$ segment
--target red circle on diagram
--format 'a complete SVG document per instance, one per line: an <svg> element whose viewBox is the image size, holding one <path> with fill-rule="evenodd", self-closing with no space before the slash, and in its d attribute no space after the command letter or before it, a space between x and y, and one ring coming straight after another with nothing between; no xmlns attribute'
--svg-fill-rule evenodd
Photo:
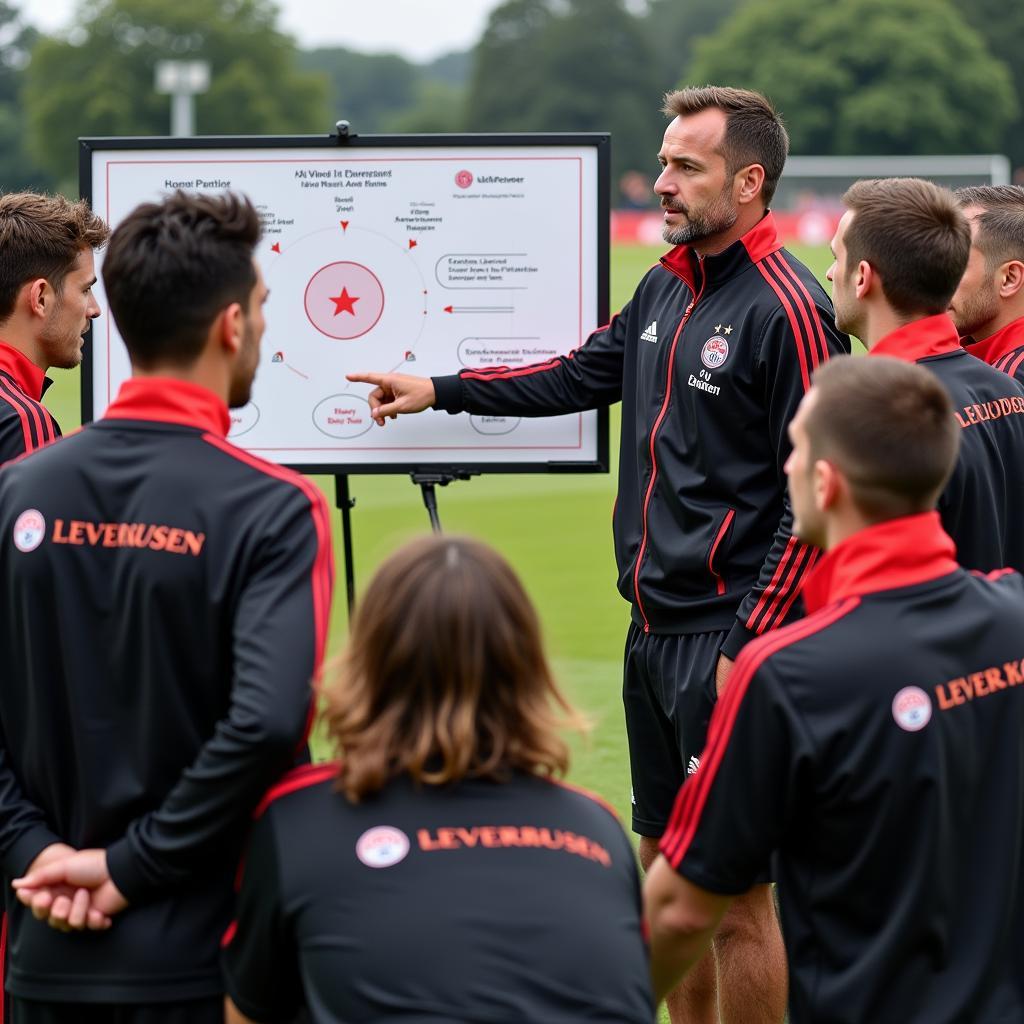
<svg viewBox="0 0 1024 1024"><path fill-rule="evenodd" d="M465 189L471 186L474 179L472 173L469 171L464 169L456 173L455 182L460 188Z"/></svg>
<svg viewBox="0 0 1024 1024"><path fill-rule="evenodd" d="M384 291L377 276L362 264L345 261L328 264L317 271L308 282L304 296L305 312L312 325L323 334L336 340L350 340L360 337L372 329L380 319L384 308Z"/></svg>

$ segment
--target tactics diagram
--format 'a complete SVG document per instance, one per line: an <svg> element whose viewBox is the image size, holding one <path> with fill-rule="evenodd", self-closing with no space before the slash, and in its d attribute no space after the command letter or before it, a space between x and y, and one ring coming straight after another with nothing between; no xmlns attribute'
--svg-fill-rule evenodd
<svg viewBox="0 0 1024 1024"><path fill-rule="evenodd" d="M232 411L231 440L266 458L287 464L380 464L478 459L489 462L593 459L594 426L588 413L537 419L428 412L377 426L370 417L368 385L347 382L345 374L356 371L400 372L432 377L470 368L503 368L500 374L528 374L577 347L596 324L596 229L586 191L594 189L593 152L568 152L553 146L551 151L414 149L238 151L94 154L94 189L105 183L110 222L114 224L136 204L174 188L242 191L259 211L264 234L256 255L269 291L260 364L249 405ZM130 370L114 325L107 320L94 334L94 416L100 414Z"/></svg>

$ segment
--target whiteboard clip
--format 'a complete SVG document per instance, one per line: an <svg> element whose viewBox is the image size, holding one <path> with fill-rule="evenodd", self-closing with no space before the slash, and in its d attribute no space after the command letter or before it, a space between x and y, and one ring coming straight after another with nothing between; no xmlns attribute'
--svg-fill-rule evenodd
<svg viewBox="0 0 1024 1024"><path fill-rule="evenodd" d="M351 133L351 127L349 120L340 119L335 123L336 134L332 136L338 145L346 144L350 139L356 137L355 133Z"/></svg>

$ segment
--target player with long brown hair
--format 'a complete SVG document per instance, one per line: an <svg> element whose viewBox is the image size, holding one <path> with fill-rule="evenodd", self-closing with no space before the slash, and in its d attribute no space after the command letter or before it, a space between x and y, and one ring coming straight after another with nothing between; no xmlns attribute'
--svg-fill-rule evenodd
<svg viewBox="0 0 1024 1024"><path fill-rule="evenodd" d="M470 539L432 537L409 544L382 565L359 606L340 678L328 693L327 727L341 761L296 770L269 793L260 810L246 861L237 923L225 953L229 1021L287 1019L305 1001L314 1021L390 1019L416 1011L463 1021L650 1021L653 1013L639 914L637 866L622 827L599 801L554 781L568 769L568 749L558 727L580 722L555 683L543 650L538 617L515 573L495 551Z"/></svg>

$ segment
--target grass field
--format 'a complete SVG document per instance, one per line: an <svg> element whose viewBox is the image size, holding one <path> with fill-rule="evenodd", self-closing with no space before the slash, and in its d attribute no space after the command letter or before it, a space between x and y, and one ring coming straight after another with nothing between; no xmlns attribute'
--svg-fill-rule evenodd
<svg viewBox="0 0 1024 1024"><path fill-rule="evenodd" d="M576 741L572 780L603 795L619 812L628 828L630 784L620 696L622 645L628 623L628 607L616 593L610 522L615 492L614 473L618 452L618 408L611 417L611 475L490 475L438 490L440 517L446 531L473 535L497 547L518 570L539 610L556 672L572 700L589 714L595 726L586 741ZM429 529L419 490L405 477L364 476L351 478L351 491L356 500L353 522L357 584L365 583L379 563L405 541ZM639 279L663 251L663 247L621 246L612 251L612 310L622 307ZM46 401L66 431L80 422L79 374L57 372ZM338 574L331 628L330 653L340 652L346 639L346 617L340 519L335 517L335 545ZM823 279L830 259L827 248L796 249L795 253ZM317 478L333 505L333 479Z"/></svg>

